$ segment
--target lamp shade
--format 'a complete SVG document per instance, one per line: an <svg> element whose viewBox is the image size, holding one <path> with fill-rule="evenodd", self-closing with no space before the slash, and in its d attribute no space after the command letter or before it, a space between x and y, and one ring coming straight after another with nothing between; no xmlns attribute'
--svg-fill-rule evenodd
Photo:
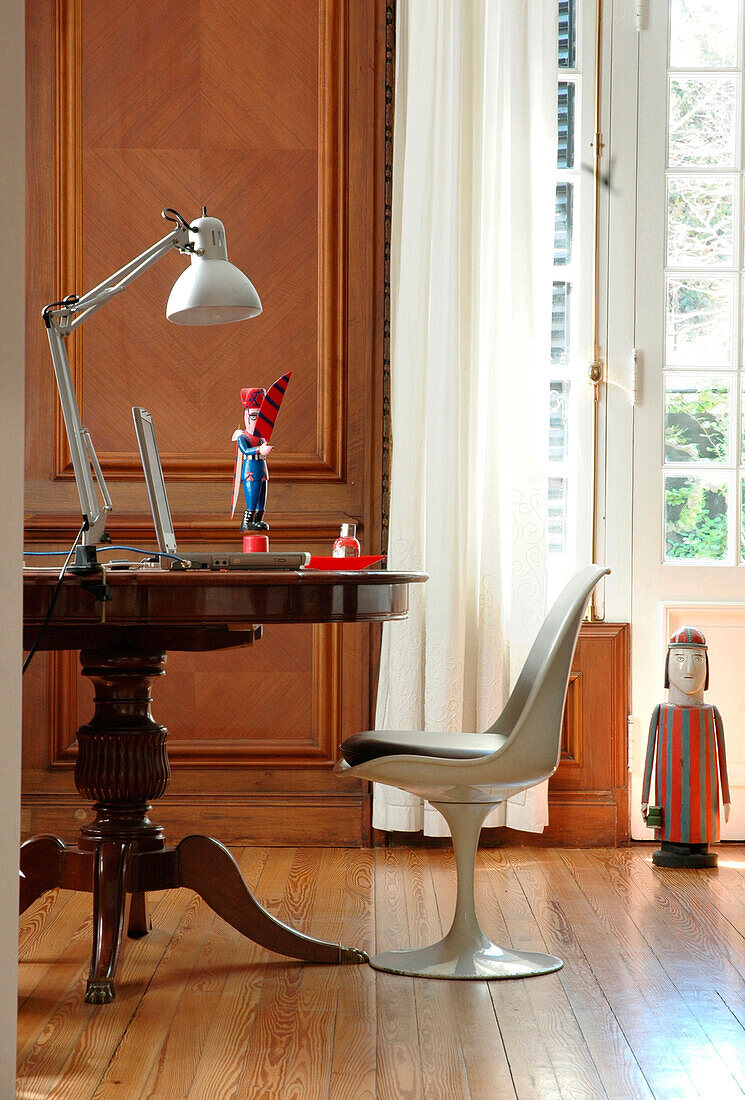
<svg viewBox="0 0 745 1100"><path fill-rule="evenodd" d="M190 228L189 238L194 247L188 268L179 276L170 293L166 309L166 316L171 322L187 325L204 325L226 323L250 318L262 313L261 301L252 283L238 268L228 261L224 225L219 219L205 216L194 221Z"/></svg>

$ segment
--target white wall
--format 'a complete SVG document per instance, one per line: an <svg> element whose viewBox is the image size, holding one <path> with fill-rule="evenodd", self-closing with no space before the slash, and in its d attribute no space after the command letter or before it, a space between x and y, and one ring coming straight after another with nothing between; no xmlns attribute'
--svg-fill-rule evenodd
<svg viewBox="0 0 745 1100"><path fill-rule="evenodd" d="M18 849L20 830L21 668L21 573L23 502L25 195L24 151L25 147L25 101L24 4L14 0L0 0L0 14L3 33L3 60L0 70L0 233L3 246L0 268L0 330L3 334L0 368L0 469L2 473L2 521L0 527L0 695L2 714L0 745L0 804L3 808L0 854L0 1097L14 1096L17 986Z"/></svg>

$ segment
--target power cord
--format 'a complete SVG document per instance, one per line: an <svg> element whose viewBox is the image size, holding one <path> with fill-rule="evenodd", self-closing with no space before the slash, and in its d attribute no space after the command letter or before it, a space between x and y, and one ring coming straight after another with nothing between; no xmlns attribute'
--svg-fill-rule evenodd
<svg viewBox="0 0 745 1100"><path fill-rule="evenodd" d="M45 630L50 621L61 589L65 574L79 542L88 525L87 520L81 526L67 555L59 575L57 583L52 596L49 608L35 640L27 655L22 667L22 675L25 673L40 643Z"/></svg>
<svg viewBox="0 0 745 1100"><path fill-rule="evenodd" d="M129 551L142 554L146 558L166 558L181 562L186 561L186 559L178 555L165 552L148 551L143 549L130 546L105 544L107 545L97 547L97 557L105 552L114 551ZM23 557L39 556L48 557L65 555L68 551L24 551Z"/></svg>

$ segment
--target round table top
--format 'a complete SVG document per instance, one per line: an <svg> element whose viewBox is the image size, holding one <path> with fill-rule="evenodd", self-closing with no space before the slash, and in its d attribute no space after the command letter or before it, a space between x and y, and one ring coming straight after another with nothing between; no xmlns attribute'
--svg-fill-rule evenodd
<svg viewBox="0 0 745 1100"><path fill-rule="evenodd" d="M377 622L407 617L409 585L425 581L428 574L379 570L340 570L254 571L164 570L159 567L109 568L103 574L65 577L51 618L40 641L39 649L134 648L202 650L249 644L260 635L260 625L274 623ZM24 645L29 647L35 640L49 608L59 573L55 568L24 568ZM106 584L108 600L95 587Z"/></svg>

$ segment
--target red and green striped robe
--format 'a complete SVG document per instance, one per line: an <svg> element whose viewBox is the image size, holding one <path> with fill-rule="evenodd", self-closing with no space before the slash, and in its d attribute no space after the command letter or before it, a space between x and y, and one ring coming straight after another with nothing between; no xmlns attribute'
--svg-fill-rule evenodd
<svg viewBox="0 0 745 1100"><path fill-rule="evenodd" d="M655 771L655 803L663 808L662 828L656 831L659 840L690 844L713 843L719 841L719 788L721 779L722 800L729 804L730 798L726 762L723 724L718 708L708 704L687 707L660 703L654 710L650 724L641 801L648 804L653 766Z"/></svg>

